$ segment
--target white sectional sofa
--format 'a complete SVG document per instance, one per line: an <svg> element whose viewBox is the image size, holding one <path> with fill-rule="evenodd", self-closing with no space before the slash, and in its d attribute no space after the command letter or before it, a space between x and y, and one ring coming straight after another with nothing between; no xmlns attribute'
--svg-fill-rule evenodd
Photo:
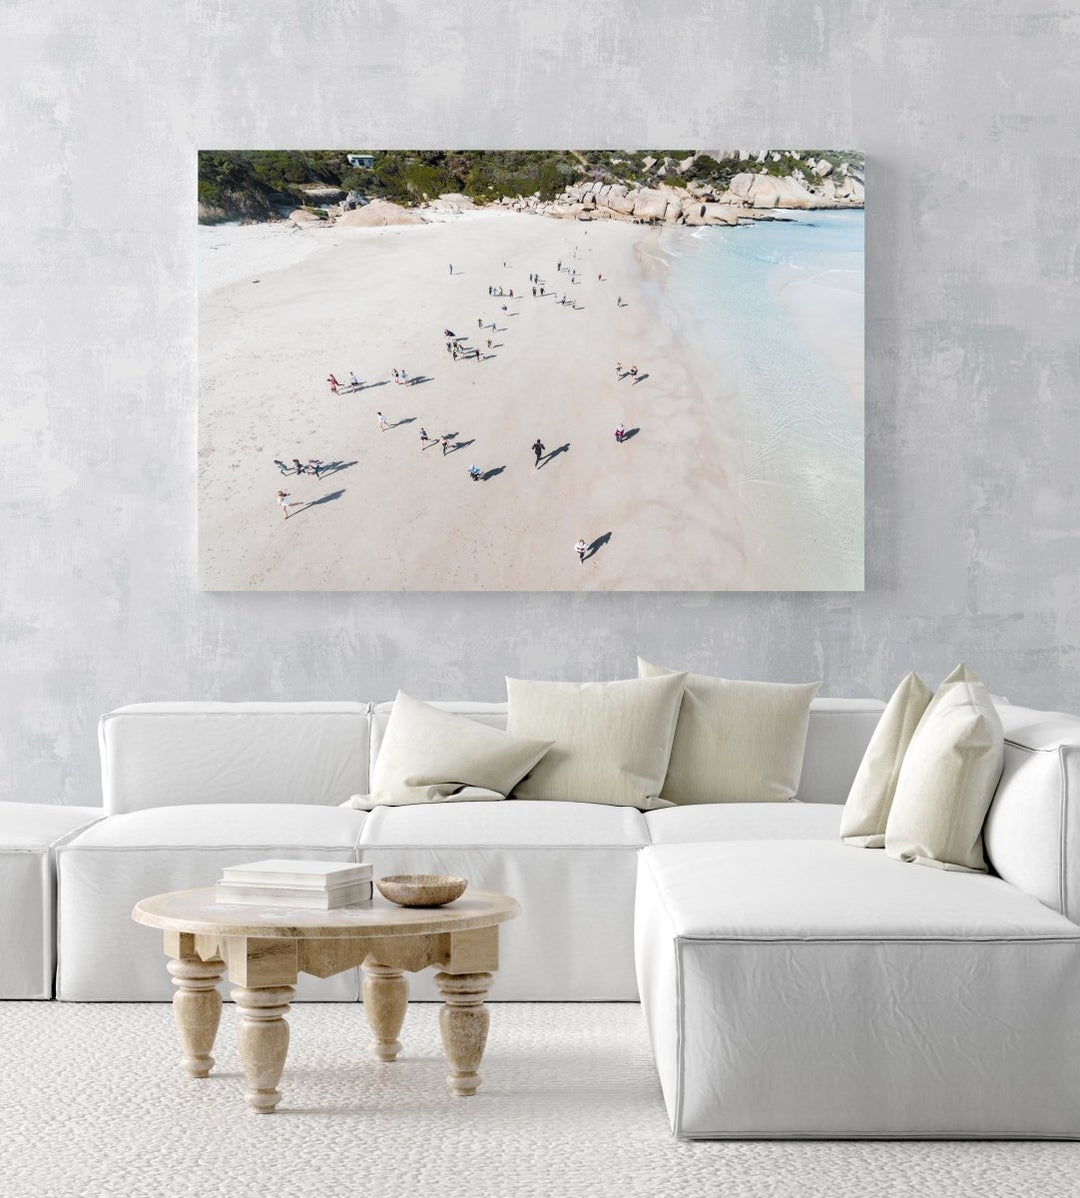
<svg viewBox="0 0 1080 1198"><path fill-rule="evenodd" d="M49 994L51 872L57 878L56 997L81 1001L164 1000L173 996L158 936L129 919L135 901L154 892L213 883L223 865L270 855L371 861L376 872L453 872L519 899L523 917L505 926L493 1000L636 1000L643 1002L673 1129L681 1136L1080 1136L1080 718L998 704L1006 737L1005 766L984 830L991 876L944 873L838 843L839 811L884 705L875 701L824 699L813 702L798 802L705 804L647 812L592 804L519 801L427 805L359 811L338 805L366 789L391 704L145 704L119 709L101 720L103 811L26 807L16 820L0 807L0 841L34 854L35 869L12 872L0 849L8 909L30 910L27 921L3 920L0 995ZM357 1001L356 975L303 979L298 998ZM494 726L506 726L506 705L465 703L438 705ZM413 996L436 999L434 986L418 976Z"/></svg>

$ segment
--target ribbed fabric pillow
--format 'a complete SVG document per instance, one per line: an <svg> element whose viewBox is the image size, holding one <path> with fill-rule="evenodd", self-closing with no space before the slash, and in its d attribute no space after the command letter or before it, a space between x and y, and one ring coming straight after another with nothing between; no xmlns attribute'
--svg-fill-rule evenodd
<svg viewBox="0 0 1080 1198"><path fill-rule="evenodd" d="M596 683L537 682L507 678L508 702L508 729L517 734L550 739L556 743L531 774L514 788L515 799L588 802L648 810L670 805L658 798L667 769L685 678L681 673L660 678Z"/></svg>
<svg viewBox="0 0 1080 1198"><path fill-rule="evenodd" d="M909 673L894 691L871 738L852 785L842 813L840 835L843 842L857 847L884 848L886 825L904 757L917 726L934 694L915 673Z"/></svg>
<svg viewBox="0 0 1080 1198"><path fill-rule="evenodd" d="M1004 742L1001 722L985 685L962 663L942 682L922 717L904 757L886 827L885 848L890 857L943 869L986 873L981 829L1003 768Z"/></svg>
<svg viewBox="0 0 1080 1198"><path fill-rule="evenodd" d="M372 771L370 795L354 795L346 805L367 810L375 806L502 799L551 747L552 741L517 736L452 713L442 711L399 691Z"/></svg>
<svg viewBox="0 0 1080 1198"><path fill-rule="evenodd" d="M786 684L743 681L688 674L668 770L661 794L664 799L677 804L732 802L774 802L791 800L798 790L809 720L809 707L821 683ZM638 658L639 678L656 678L671 672Z"/></svg>

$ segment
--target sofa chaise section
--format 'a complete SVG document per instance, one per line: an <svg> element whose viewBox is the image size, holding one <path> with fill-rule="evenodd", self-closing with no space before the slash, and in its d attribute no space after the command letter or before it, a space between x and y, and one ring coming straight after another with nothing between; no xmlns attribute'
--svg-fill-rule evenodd
<svg viewBox="0 0 1080 1198"><path fill-rule="evenodd" d="M157 893L214 885L223 867L265 858L314 859L355 862L366 814L353 810L311 805L219 803L152 808L110 817L90 827L57 851L59 967L57 977L57 998L78 1001L148 1001L172 999L160 934L132 922L131 911L138 900ZM356 1000L359 994L356 970L325 979L303 976L297 990L297 999Z"/></svg>
<svg viewBox="0 0 1080 1198"><path fill-rule="evenodd" d="M675 1134L686 1138L878 1137L1077 1137L1080 1123L1080 927L999 877L942 871L898 862L879 851L854 849L833 841L771 842L654 846L641 853L636 905L636 953L640 991L669 1117Z"/></svg>

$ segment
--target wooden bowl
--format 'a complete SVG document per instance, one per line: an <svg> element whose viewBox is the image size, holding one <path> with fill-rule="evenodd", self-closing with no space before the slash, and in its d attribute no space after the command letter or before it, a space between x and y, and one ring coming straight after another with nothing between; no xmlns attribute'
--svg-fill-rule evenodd
<svg viewBox="0 0 1080 1198"><path fill-rule="evenodd" d="M376 879L376 885L381 895L391 902L404 907L439 907L454 901L463 894L468 885L467 879L448 875L393 875Z"/></svg>

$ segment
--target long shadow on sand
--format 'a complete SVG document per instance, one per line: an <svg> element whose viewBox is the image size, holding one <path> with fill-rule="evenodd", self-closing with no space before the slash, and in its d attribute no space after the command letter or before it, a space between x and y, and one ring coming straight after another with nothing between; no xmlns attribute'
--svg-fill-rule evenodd
<svg viewBox="0 0 1080 1198"><path fill-rule="evenodd" d="M601 536L593 540L588 547L587 551L582 560L587 561L597 553L601 548L609 543L612 537L612 532L609 531Z"/></svg>
<svg viewBox="0 0 1080 1198"><path fill-rule="evenodd" d="M356 465L358 461L355 460L351 461L338 461L332 462L321 467L319 477L323 478Z"/></svg>
<svg viewBox="0 0 1080 1198"><path fill-rule="evenodd" d="M446 455L470 446L475 443L475 438L470 440L460 441L453 444L450 448L446 450Z"/></svg>
<svg viewBox="0 0 1080 1198"><path fill-rule="evenodd" d="M339 499L344 493L344 489L341 489L327 494L318 499L309 502L301 508L294 514L298 515L313 507L328 503Z"/></svg>
<svg viewBox="0 0 1080 1198"><path fill-rule="evenodd" d="M415 417L408 417L397 420L388 426L391 429L414 422L418 419Z"/></svg>
<svg viewBox="0 0 1080 1198"><path fill-rule="evenodd" d="M550 461L560 455L569 451L570 447L570 443L566 443L552 450L538 463L537 468L542 468L547 465Z"/></svg>
<svg viewBox="0 0 1080 1198"><path fill-rule="evenodd" d="M430 381L434 381L432 376L417 376L409 379L407 385L410 386L420 385Z"/></svg>
<svg viewBox="0 0 1080 1198"><path fill-rule="evenodd" d="M624 442L636 436L640 431L640 427L636 427L624 431L622 439Z"/></svg>
<svg viewBox="0 0 1080 1198"><path fill-rule="evenodd" d="M490 469L482 474L480 477L482 481L487 481L501 474L506 469L506 465Z"/></svg>
<svg viewBox="0 0 1080 1198"><path fill-rule="evenodd" d="M634 385L649 378L651 376L647 373L643 373L636 376L633 381Z"/></svg>

